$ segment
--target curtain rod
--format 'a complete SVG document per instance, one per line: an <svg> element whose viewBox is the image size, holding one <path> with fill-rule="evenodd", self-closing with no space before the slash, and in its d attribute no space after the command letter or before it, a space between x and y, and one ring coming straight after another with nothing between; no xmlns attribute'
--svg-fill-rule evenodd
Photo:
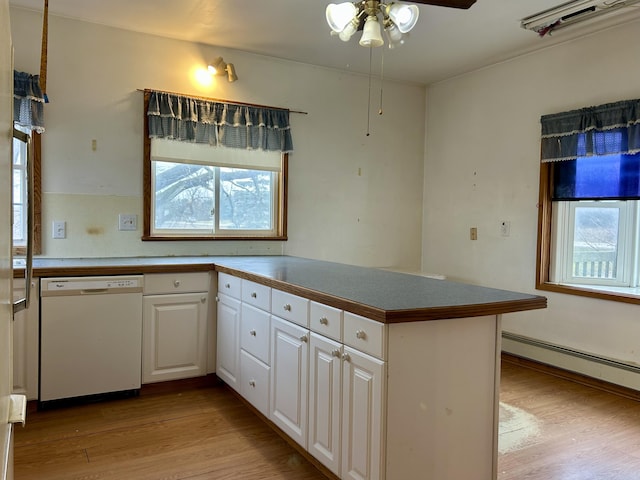
<svg viewBox="0 0 640 480"><path fill-rule="evenodd" d="M202 100L238 105L272 109L283 110L293 113L308 115L308 112L303 111L291 110L287 108L255 104L242 102L232 101L201 96L180 93L161 90L153 89L137 89L137 91L144 92L157 92L181 96L189 97Z"/></svg>

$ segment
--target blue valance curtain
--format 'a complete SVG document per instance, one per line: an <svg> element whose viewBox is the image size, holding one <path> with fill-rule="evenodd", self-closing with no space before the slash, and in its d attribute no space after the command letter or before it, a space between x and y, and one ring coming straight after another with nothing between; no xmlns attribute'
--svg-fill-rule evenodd
<svg viewBox="0 0 640 480"><path fill-rule="evenodd" d="M542 139L541 154L543 163L552 162L552 199L564 201L579 200L631 200L640 199L640 100L628 100L541 117L542 129Z"/></svg>
<svg viewBox="0 0 640 480"><path fill-rule="evenodd" d="M595 155L626 154L634 154L640 152L640 99L635 99L595 106L541 117L542 131L541 162L550 162L570 160Z"/></svg>
<svg viewBox="0 0 640 480"><path fill-rule="evenodd" d="M43 108L45 101L40 85L40 76L22 72L14 71L14 122L19 125L31 128L38 133L44 132L44 123Z"/></svg>
<svg viewBox="0 0 640 480"><path fill-rule="evenodd" d="M159 91L150 91L148 112L149 137L162 138L244 149L259 149L287 153L293 151L288 110L220 102Z"/></svg>

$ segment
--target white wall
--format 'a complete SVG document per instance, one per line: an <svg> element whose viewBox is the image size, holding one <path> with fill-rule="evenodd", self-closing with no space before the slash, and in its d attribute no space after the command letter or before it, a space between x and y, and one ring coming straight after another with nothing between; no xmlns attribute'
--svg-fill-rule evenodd
<svg viewBox="0 0 640 480"><path fill-rule="evenodd" d="M424 149L424 87L384 80L385 115L372 117L371 136L366 137L367 77L246 53L163 38L52 16L49 20L49 48L47 94L52 102L45 107L46 132L43 138L43 256L52 257L282 253L362 265L420 268L422 185ZM229 100L277 106L306 111L308 115L292 114L291 119L295 152L289 158L289 242L140 242L140 232L118 232L117 213L136 213L142 225L142 93L136 89L152 88ZM11 9L16 69L39 73L41 14L15 8ZM219 54L235 65L240 80L231 84L219 76L206 88L193 81L194 71ZM51 240L51 220L67 221L67 239ZM97 151L91 151L91 139L97 139Z"/></svg>
<svg viewBox="0 0 640 480"><path fill-rule="evenodd" d="M549 309L505 316L504 330L618 360L640 364L640 306L546 292L535 291L535 277L539 159L540 116L587 106L640 97L640 54L640 22L634 22L430 86L427 92L426 153L424 190L423 255L423 270L443 273L455 279L500 288L540 294L548 297ZM499 229L501 220L511 221L511 236L501 238ZM469 240L469 227L478 227L478 241Z"/></svg>

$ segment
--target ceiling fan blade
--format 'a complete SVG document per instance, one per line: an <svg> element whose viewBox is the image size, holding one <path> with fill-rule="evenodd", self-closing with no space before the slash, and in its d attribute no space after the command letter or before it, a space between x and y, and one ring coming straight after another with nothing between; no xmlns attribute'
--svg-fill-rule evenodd
<svg viewBox="0 0 640 480"><path fill-rule="evenodd" d="M407 0L414 3L430 5L462 9L469 9L477 0Z"/></svg>

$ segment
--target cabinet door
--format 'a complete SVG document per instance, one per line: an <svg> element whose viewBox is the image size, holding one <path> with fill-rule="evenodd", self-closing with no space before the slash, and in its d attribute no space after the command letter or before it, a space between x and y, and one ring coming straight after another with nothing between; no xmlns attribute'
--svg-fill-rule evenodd
<svg viewBox="0 0 640 480"><path fill-rule="evenodd" d="M208 292L197 293L145 296L143 300L144 304L143 323L143 383L187 378L206 374L207 361L206 342Z"/></svg>
<svg viewBox="0 0 640 480"><path fill-rule="evenodd" d="M343 357L343 396L342 413L343 417L342 446L342 479L359 480L384 480L384 419L385 363L380 360L345 346Z"/></svg>
<svg viewBox="0 0 640 480"><path fill-rule="evenodd" d="M340 477L341 422L342 380L342 366L341 362L342 344L312 332L310 336L309 402L308 451L335 474Z"/></svg>
<svg viewBox="0 0 640 480"><path fill-rule="evenodd" d="M216 367L216 375L235 390L239 392L239 337L241 302L226 295L218 293L217 314Z"/></svg>
<svg viewBox="0 0 640 480"><path fill-rule="evenodd" d="M271 354L271 410L270 419L293 439L305 448L307 443L307 391L308 369L308 345L309 331L306 329L274 316L271 316L271 337L272 341Z"/></svg>

